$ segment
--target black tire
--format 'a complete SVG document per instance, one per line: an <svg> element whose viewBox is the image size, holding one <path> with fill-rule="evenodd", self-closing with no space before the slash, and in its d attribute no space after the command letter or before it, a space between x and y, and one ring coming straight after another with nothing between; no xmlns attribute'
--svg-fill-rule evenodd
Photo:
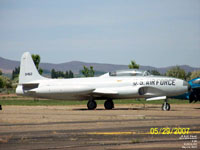
<svg viewBox="0 0 200 150"><path fill-rule="evenodd" d="M2 105L0 105L0 110L2 110Z"/></svg>
<svg viewBox="0 0 200 150"><path fill-rule="evenodd" d="M162 110L165 111L169 111L170 109L170 104L168 103L164 103L162 106Z"/></svg>
<svg viewBox="0 0 200 150"><path fill-rule="evenodd" d="M93 100L89 100L87 104L88 110L92 110L96 109L97 106L96 101Z"/></svg>
<svg viewBox="0 0 200 150"><path fill-rule="evenodd" d="M106 100L104 104L105 109L109 110L114 108L114 104L112 100Z"/></svg>
<svg viewBox="0 0 200 150"><path fill-rule="evenodd" d="M193 103L191 102L195 101L195 98L193 93L191 93L189 97L189 103Z"/></svg>

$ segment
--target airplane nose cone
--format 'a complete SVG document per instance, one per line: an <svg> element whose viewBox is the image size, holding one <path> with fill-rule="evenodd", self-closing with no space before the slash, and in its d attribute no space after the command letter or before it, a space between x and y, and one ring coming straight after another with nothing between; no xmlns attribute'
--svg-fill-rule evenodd
<svg viewBox="0 0 200 150"><path fill-rule="evenodd" d="M188 82L184 81L183 82L183 86L187 86L188 93L189 92L191 91L191 86Z"/></svg>

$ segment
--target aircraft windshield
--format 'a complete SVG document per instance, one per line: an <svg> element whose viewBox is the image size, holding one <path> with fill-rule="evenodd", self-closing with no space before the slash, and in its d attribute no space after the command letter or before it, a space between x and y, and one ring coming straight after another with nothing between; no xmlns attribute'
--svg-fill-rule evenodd
<svg viewBox="0 0 200 150"><path fill-rule="evenodd" d="M122 70L124 71L119 71L109 72L109 75L112 76L150 76L151 75L148 71L134 70Z"/></svg>
<svg viewBox="0 0 200 150"><path fill-rule="evenodd" d="M196 79L198 80L194 80L192 83L196 84L200 84L200 79Z"/></svg>

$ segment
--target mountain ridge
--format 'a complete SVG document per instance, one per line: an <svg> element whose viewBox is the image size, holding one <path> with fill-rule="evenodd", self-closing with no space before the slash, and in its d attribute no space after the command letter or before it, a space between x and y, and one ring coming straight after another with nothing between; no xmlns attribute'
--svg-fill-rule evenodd
<svg viewBox="0 0 200 150"><path fill-rule="evenodd" d="M78 61L69 61L71 62L66 62L57 64L51 63L40 63L40 67L43 69L50 71L52 69L54 69L58 71L62 71L71 70L75 73L79 73L80 70L83 69L84 64L86 67L93 66L96 71L106 72L113 71L117 70L128 69L128 65L113 64L105 63L93 63ZM14 68L19 66L20 65L20 61L11 60L1 57L0 58L0 71L1 69L3 73L12 73L12 70L14 70ZM147 66L140 65L140 69L143 70L156 70L160 72L161 73L165 73L166 71L174 66L163 67L159 67ZM200 70L200 68L194 67L192 67L188 65L178 65L187 72L191 72L195 70Z"/></svg>

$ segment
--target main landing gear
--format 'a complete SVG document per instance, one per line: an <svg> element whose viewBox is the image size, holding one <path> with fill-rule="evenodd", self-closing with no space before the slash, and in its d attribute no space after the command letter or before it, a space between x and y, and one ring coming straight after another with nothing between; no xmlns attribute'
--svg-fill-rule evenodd
<svg viewBox="0 0 200 150"><path fill-rule="evenodd" d="M87 104L88 110L92 110L96 109L97 105L96 101L95 100L91 98L88 102ZM109 110L114 108L114 104L112 100L113 99L107 99L104 104L105 109Z"/></svg>
<svg viewBox="0 0 200 150"><path fill-rule="evenodd" d="M169 104L167 99L165 99L165 101L162 106L162 110L167 111L171 110L170 109L170 104Z"/></svg>
<svg viewBox="0 0 200 150"><path fill-rule="evenodd" d="M90 99L92 100L89 100L87 104L88 110L92 110L96 109L97 105L96 101L94 99Z"/></svg>
<svg viewBox="0 0 200 150"><path fill-rule="evenodd" d="M108 109L109 110L114 108L114 104L112 100L113 99L107 99L104 104L105 109Z"/></svg>

